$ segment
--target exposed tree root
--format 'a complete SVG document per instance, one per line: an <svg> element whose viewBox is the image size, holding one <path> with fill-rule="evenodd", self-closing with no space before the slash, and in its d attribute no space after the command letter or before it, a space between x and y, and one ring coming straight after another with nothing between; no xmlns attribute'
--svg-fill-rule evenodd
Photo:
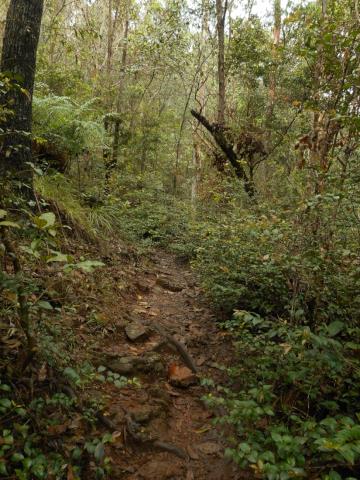
<svg viewBox="0 0 360 480"><path fill-rule="evenodd" d="M126 426L126 430L134 441L145 444L149 444L156 448L173 454L179 457L179 458L187 460L188 456L186 452L180 448L170 443L165 442L157 440L153 440L148 438L140 431L140 427L137 423L133 421L130 414L125 415Z"/></svg>
<svg viewBox="0 0 360 480"><path fill-rule="evenodd" d="M198 373L198 369L194 361L190 355L187 351L185 347L182 343L178 341L165 331L161 326L157 325L152 325L152 328L156 330L159 334L165 338L167 342L173 345L177 350L184 361L184 362L194 373Z"/></svg>

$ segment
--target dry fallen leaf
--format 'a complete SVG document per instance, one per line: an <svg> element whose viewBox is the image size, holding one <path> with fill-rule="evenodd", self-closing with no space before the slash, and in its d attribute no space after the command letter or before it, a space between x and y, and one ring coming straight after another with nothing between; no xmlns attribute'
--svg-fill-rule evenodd
<svg viewBox="0 0 360 480"><path fill-rule="evenodd" d="M63 434L68 428L70 426L67 424L63 424L59 425L52 425L48 426L47 431L49 435L55 436Z"/></svg>
<svg viewBox="0 0 360 480"><path fill-rule="evenodd" d="M203 426L205 427L200 428L202 429L194 430L195 433L200 434L204 433L210 430L212 428L209 426Z"/></svg>
<svg viewBox="0 0 360 480"><path fill-rule="evenodd" d="M44 362L40 369L38 373L38 381L42 382L43 381L47 378L47 364L45 363Z"/></svg>
<svg viewBox="0 0 360 480"><path fill-rule="evenodd" d="M193 460L198 460L199 458L199 456L195 449L194 450L191 446L187 446L187 451L189 455L189 457Z"/></svg>
<svg viewBox="0 0 360 480"><path fill-rule="evenodd" d="M75 477L73 471L72 466L68 464L67 473L67 480L75 480Z"/></svg>
<svg viewBox="0 0 360 480"><path fill-rule="evenodd" d="M185 388L197 383L197 377L189 368L181 366L177 366L176 364L170 364L168 370L168 377L170 384L177 387L181 387Z"/></svg>

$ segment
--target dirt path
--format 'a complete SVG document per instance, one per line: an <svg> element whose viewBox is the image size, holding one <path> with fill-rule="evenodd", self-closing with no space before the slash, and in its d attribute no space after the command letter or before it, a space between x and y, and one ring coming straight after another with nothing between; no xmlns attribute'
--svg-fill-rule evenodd
<svg viewBox="0 0 360 480"><path fill-rule="evenodd" d="M140 382L140 386L131 385L121 389L110 389L107 393L109 399L105 410L108 417L118 429L117 440L111 448L110 455L114 464L112 479L145 480L183 479L188 480L229 480L241 478L234 468L223 456L224 447L219 433L212 424L212 415L200 399L207 391L194 379L191 370L184 369L186 361L172 343L164 342L164 338L153 327L159 327L182 343L195 362L199 377L219 378L222 374L216 365L230 362L230 340L216 327L213 314L206 305L195 277L188 267L178 264L173 256L158 252L137 277L137 293L128 308L130 319L118 329L121 334L105 340L102 349L107 357L107 366L113 371L131 377L133 373ZM137 340L131 341L126 332L139 336ZM174 453L165 451L166 446L176 446ZM143 326L146 332L140 336Z"/></svg>

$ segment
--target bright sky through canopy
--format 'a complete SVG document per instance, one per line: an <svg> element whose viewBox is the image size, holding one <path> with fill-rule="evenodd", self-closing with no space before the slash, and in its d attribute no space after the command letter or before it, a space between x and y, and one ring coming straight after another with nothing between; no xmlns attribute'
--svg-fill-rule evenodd
<svg viewBox="0 0 360 480"><path fill-rule="evenodd" d="M252 13L257 15L262 18L264 18L273 12L273 0L255 0L252 9ZM239 7L235 9L236 12L243 13L245 12L247 1L242 1L238 3ZM289 3L288 0L281 0L281 5L284 10ZM295 0L290 3L296 5L302 2L299 0Z"/></svg>

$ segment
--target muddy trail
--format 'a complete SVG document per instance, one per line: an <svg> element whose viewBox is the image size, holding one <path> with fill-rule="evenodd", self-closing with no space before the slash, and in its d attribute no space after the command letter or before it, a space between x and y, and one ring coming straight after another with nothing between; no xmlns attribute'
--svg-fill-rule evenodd
<svg viewBox="0 0 360 480"><path fill-rule="evenodd" d="M136 379L134 384L129 384L120 389L108 384L99 388L106 401L100 420L104 431L112 430L115 441L108 449L107 453L113 465L111 476L112 480L163 480L167 479L202 480L228 480L244 478L224 456L225 445L220 432L213 424L213 413L207 409L201 399L207 389L200 385L200 378L211 378L218 382L224 375L219 366L229 364L231 360L231 339L216 326L214 314L208 306L194 274L189 267L178 262L175 256L157 251L136 274L133 279L137 289L127 299L127 319L117 319L116 333L105 336L99 346L98 364L102 365L118 375ZM108 314L115 318L119 317L116 297L112 297L107 304ZM112 270L112 275L116 278L116 265Z"/></svg>

